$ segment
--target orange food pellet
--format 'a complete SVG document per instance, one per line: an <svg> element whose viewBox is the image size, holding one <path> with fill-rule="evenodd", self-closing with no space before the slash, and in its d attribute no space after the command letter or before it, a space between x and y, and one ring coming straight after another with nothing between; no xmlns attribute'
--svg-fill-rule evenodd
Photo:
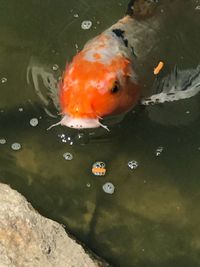
<svg viewBox="0 0 200 267"><path fill-rule="evenodd" d="M92 173L98 173L96 172L101 173L105 173L106 171L106 169L105 168L97 167L93 167L92 169Z"/></svg>
<svg viewBox="0 0 200 267"><path fill-rule="evenodd" d="M164 62L160 61L156 67L154 69L154 73L155 75L159 74L159 73L162 69L164 66Z"/></svg>

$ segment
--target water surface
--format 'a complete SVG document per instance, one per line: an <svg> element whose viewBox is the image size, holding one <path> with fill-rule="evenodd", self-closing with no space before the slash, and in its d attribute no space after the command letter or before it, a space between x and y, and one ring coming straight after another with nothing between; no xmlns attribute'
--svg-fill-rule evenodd
<svg viewBox="0 0 200 267"><path fill-rule="evenodd" d="M0 0L0 79L6 77L7 81L0 84L0 138L5 138L7 143L0 145L0 171L1 181L9 184L27 197L27 198L40 213L61 223L78 239L85 243L88 247L117 267L133 267L180 266L195 267L200 265L200 217L199 213L200 191L200 169L199 165L200 155L200 114L199 95L187 100L145 108L137 107L134 112L129 113L122 122L111 128L111 132L107 133L104 129L92 131L80 132L61 127L54 128L50 131L45 130L59 119L46 114L43 101L35 92L32 77L27 83L27 69L34 66L39 78L39 87L46 101L48 109L54 117L58 113L49 100L42 77L58 78L66 63L86 41L111 25L123 15L128 1L99 1L86 0L68 1L10 0L6 1ZM153 86L153 68L161 59L167 64L161 75L165 76L173 70L175 65L182 69L194 68L199 64L200 30L200 10L196 8L200 2L191 0L185 1L176 0L169 5L164 5L157 21L164 21L158 32L155 46L144 67L143 78L148 90ZM92 164L99 159L107 164L107 173L105 177L95 177L91 172ZM109 196L103 192L102 187L105 182L112 182L115 186L115 193ZM90 19L94 26L88 31L81 30L81 21ZM135 160L140 164L136 170L129 169L126 164L131 160ZM12 151L11 146L15 141L23 145L20 151ZM73 160L67 162L63 157L64 152L70 152L73 156ZM38 118L39 123L35 128L30 125L30 118ZM160 147L164 148L162 153L156 157L156 150ZM53 71L56 63L60 68ZM64 133L66 142L61 141Z"/></svg>

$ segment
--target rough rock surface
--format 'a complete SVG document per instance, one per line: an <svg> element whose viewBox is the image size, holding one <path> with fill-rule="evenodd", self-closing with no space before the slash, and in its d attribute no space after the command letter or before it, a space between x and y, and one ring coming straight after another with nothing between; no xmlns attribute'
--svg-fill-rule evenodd
<svg viewBox="0 0 200 267"><path fill-rule="evenodd" d="M0 184L0 266L3 267L52 267L85 267L108 266L105 262L95 259L87 253L85 251L81 245L77 244L77 242L69 237L61 225L49 219L45 218L35 211L23 196L16 191L11 189L8 185Z"/></svg>

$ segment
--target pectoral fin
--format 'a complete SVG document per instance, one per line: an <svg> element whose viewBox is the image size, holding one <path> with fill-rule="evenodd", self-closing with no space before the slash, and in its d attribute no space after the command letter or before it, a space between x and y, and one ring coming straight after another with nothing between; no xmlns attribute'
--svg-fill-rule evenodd
<svg viewBox="0 0 200 267"><path fill-rule="evenodd" d="M200 92L200 65L198 65L196 69L180 70L176 67L174 68L173 72L169 75L161 79L156 79L154 83L153 90L153 94L149 97L143 97L141 100L141 104L146 105L151 105L160 103L178 101L178 100L190 98L196 95Z"/></svg>

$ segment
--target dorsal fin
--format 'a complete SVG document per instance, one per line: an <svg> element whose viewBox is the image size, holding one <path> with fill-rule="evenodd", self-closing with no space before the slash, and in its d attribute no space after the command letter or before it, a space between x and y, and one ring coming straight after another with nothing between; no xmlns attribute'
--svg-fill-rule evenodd
<svg viewBox="0 0 200 267"><path fill-rule="evenodd" d="M127 11L126 14L132 17L139 18L137 19L149 17L153 14L153 12L158 5L159 4L159 0L131 0L128 5Z"/></svg>

